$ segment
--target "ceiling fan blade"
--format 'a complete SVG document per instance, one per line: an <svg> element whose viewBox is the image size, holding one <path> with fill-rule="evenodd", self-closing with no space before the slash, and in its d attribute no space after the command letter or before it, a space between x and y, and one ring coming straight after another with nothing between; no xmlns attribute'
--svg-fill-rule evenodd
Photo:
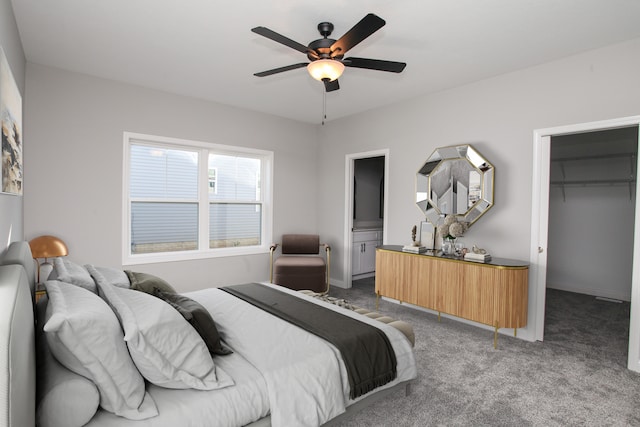
<svg viewBox="0 0 640 427"><path fill-rule="evenodd" d="M277 68L261 72L255 73L254 72L254 76L261 77L263 77L275 74L300 68L305 67L309 64L307 63L298 63L291 65Z"/></svg>
<svg viewBox="0 0 640 427"><path fill-rule="evenodd" d="M337 90L339 90L339 84L337 79L333 81L330 81L327 79L323 81L325 86L325 91L327 92L331 92Z"/></svg>
<svg viewBox="0 0 640 427"><path fill-rule="evenodd" d="M363 58L349 57L351 58L346 58L342 61L344 65L349 67L369 69L381 71L393 72L398 73L402 72L406 66L406 63L400 62L382 60Z"/></svg>
<svg viewBox="0 0 640 427"><path fill-rule="evenodd" d="M277 42L289 47L298 51L306 54L311 53L317 56L315 53L306 46L288 38L265 27L260 26L251 29L251 31L255 33Z"/></svg>
<svg viewBox="0 0 640 427"><path fill-rule="evenodd" d="M353 27L331 46L331 56L344 55L349 50L355 46L385 25L386 22L381 18L371 13L367 15Z"/></svg>

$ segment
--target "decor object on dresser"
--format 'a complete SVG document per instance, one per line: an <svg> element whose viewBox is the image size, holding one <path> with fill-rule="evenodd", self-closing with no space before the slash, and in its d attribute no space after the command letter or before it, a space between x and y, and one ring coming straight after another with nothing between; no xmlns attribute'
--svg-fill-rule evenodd
<svg viewBox="0 0 640 427"><path fill-rule="evenodd" d="M422 253L427 251L427 248L421 245L421 242L416 240L417 230L417 226L413 225L411 233L412 239L412 244L408 245L405 245L402 250L406 252L417 253Z"/></svg>
<svg viewBox="0 0 640 427"><path fill-rule="evenodd" d="M468 228L468 223L459 221L457 216L451 214L445 216L443 222L437 226L437 233L442 239L442 250L445 255L452 255L456 254L456 240L464 234Z"/></svg>
<svg viewBox="0 0 640 427"><path fill-rule="evenodd" d="M270 282L296 290L309 290L325 293L329 291L330 257L331 248L327 243L320 244L319 236L312 234L284 234L282 238L282 244L275 243L270 246ZM274 255L279 245L281 249L281 255L274 259ZM325 257L320 255L320 247L324 248Z"/></svg>
<svg viewBox="0 0 640 427"><path fill-rule="evenodd" d="M527 325L528 290L528 263L515 260L495 258L485 263L480 263L453 258L424 254L411 254L403 252L400 245L385 245L377 249L375 290L378 297L386 297L436 311L438 315L445 313L494 327L494 347L497 347L497 333L500 328L514 328L514 336L518 329Z"/></svg>
<svg viewBox="0 0 640 427"><path fill-rule="evenodd" d="M433 250L435 245L435 237L436 231L433 224L427 221L421 221L420 226L420 245L424 247L428 250Z"/></svg>
<svg viewBox="0 0 640 427"><path fill-rule="evenodd" d="M426 220L437 226L442 215L454 215L462 222L472 224L489 209L494 205L494 166L490 163L476 150L470 145L458 145L456 146L442 147L435 150L416 174L416 205L426 216Z"/></svg>

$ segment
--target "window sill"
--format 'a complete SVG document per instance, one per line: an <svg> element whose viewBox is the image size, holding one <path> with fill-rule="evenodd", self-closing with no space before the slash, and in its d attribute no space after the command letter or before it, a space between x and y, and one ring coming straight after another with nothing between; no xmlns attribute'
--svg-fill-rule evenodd
<svg viewBox="0 0 640 427"><path fill-rule="evenodd" d="M236 247L220 249L200 251L186 251L162 253L156 253L132 255L124 255L122 265L134 265L160 263L168 262L183 261L240 256L266 254L270 251L268 246L253 246L251 247Z"/></svg>

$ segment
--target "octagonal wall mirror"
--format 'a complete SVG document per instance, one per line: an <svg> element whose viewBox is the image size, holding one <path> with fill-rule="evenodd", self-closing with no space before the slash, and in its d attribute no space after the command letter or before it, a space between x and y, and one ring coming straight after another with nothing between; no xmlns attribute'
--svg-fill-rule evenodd
<svg viewBox="0 0 640 427"><path fill-rule="evenodd" d="M437 148L416 174L416 204L425 215L427 220L436 226L441 217L452 214L471 225L493 206L494 198L494 167L469 144Z"/></svg>

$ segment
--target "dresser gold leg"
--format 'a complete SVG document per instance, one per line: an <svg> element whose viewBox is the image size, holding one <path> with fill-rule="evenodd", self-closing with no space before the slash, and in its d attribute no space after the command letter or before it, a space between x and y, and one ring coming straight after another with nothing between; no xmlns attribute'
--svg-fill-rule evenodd
<svg viewBox="0 0 640 427"><path fill-rule="evenodd" d="M376 300L375 307L377 311L379 308L379 303L380 295L379 291L376 291Z"/></svg>
<svg viewBox="0 0 640 427"><path fill-rule="evenodd" d="M494 349L498 349L497 348L498 333L499 325L497 320L495 324L494 337Z"/></svg>
<svg viewBox="0 0 640 427"><path fill-rule="evenodd" d="M441 320L441 313L442 312L438 311L438 322L442 321Z"/></svg>

